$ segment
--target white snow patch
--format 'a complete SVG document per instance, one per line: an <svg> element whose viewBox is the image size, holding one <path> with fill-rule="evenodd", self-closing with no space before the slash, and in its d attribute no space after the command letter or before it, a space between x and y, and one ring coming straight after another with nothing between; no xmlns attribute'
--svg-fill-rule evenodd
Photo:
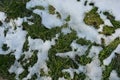
<svg viewBox="0 0 120 80"><path fill-rule="evenodd" d="M50 29L54 27L62 26L63 23L62 22L59 18L58 19L56 15L52 15L45 11L39 10L40 9L35 9L33 12L41 16L42 18L42 23L45 27Z"/></svg>
<svg viewBox="0 0 120 80"><path fill-rule="evenodd" d="M0 21L3 21L1 22L5 21L6 17L7 17L5 13L0 11Z"/></svg>
<svg viewBox="0 0 120 80"><path fill-rule="evenodd" d="M101 19L104 21L104 25L113 26L109 19L107 19L107 15L106 17L102 12L101 14L99 14ZM98 12L99 12L99 11L98 10Z"/></svg>
<svg viewBox="0 0 120 80"><path fill-rule="evenodd" d="M42 6L47 7L48 6L48 2L47 4L46 0L32 0L28 2L27 1L26 8L28 9L32 8L36 6Z"/></svg>
<svg viewBox="0 0 120 80"><path fill-rule="evenodd" d="M77 52L79 56L84 54L85 52L88 48L88 46L84 45L83 46L79 44L77 44L75 40L71 43L70 47L71 45L72 51L73 51Z"/></svg>
<svg viewBox="0 0 120 80"><path fill-rule="evenodd" d="M99 52L102 50L102 47L98 46L92 46L92 48L90 50L88 57L93 58L94 57L98 57Z"/></svg>
<svg viewBox="0 0 120 80"><path fill-rule="evenodd" d="M109 65L114 57L115 57L115 53L113 51L110 56L107 58L103 60L103 64L105 65Z"/></svg>
<svg viewBox="0 0 120 80"><path fill-rule="evenodd" d="M0 54L4 53L3 49L2 51L2 46L4 42L5 39L4 34L4 30L3 26L0 26Z"/></svg>
<svg viewBox="0 0 120 80"><path fill-rule="evenodd" d="M109 80L120 80L120 78L118 76L116 71L114 70L113 69L110 75Z"/></svg>
<svg viewBox="0 0 120 80"><path fill-rule="evenodd" d="M4 43L5 43L9 46L7 47L11 47L9 49L14 52L15 58L18 59L19 59L22 53L22 51L23 45L25 41L26 35L27 34L26 31L23 31L22 28L18 28L18 26L16 30L12 30L7 33L6 38Z"/></svg>
<svg viewBox="0 0 120 80"><path fill-rule="evenodd" d="M21 26L23 22L23 18L18 17L18 18L14 20L14 21L16 25L17 26Z"/></svg>
<svg viewBox="0 0 120 80"><path fill-rule="evenodd" d="M39 39L33 39L30 37L28 37L29 44L27 45L29 45L29 49L32 50L39 50L44 46L42 44L44 43L43 40Z"/></svg>
<svg viewBox="0 0 120 80"><path fill-rule="evenodd" d="M62 28L62 33L66 34L65 35L72 32L71 31L69 28Z"/></svg>
<svg viewBox="0 0 120 80"><path fill-rule="evenodd" d="M102 68L100 66L100 62L96 57L91 63L86 65L86 69L87 71L86 75L92 80L101 80L102 76Z"/></svg>
<svg viewBox="0 0 120 80"><path fill-rule="evenodd" d="M120 54L120 43L115 50L114 52L116 52L116 53Z"/></svg>

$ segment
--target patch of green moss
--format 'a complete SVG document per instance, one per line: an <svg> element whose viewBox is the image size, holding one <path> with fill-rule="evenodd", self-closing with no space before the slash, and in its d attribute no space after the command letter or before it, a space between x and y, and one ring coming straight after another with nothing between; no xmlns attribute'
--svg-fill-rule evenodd
<svg viewBox="0 0 120 80"><path fill-rule="evenodd" d="M35 39L36 38L40 38L44 40L51 40L54 36L55 38L55 35L61 31L61 27L57 27L50 29L46 28L43 24L42 26L41 19L41 17L39 15L35 14L31 15L33 16L33 19L30 20L33 21L34 24L30 25L26 24L28 23L23 23L23 30L26 30L27 31L29 36L31 36L31 38Z"/></svg>
<svg viewBox="0 0 120 80"><path fill-rule="evenodd" d="M116 50L116 48L120 43L120 38L117 38L108 45L100 52L99 57L99 58L102 63L102 59L103 60L109 56L110 56L110 55L115 48Z"/></svg>
<svg viewBox="0 0 120 80"><path fill-rule="evenodd" d="M0 3L0 11L1 11L5 12L8 16L9 20L11 18L23 17L26 16L30 16L31 12L32 11L27 10L26 7L26 2L30 1L28 0L1 0Z"/></svg>
<svg viewBox="0 0 120 80"><path fill-rule="evenodd" d="M15 58L13 55L9 54L5 55L0 55L0 76L2 76L2 78L11 80L15 80L15 74L10 74L8 71L8 69L12 66L10 65L14 64Z"/></svg>
<svg viewBox="0 0 120 80"><path fill-rule="evenodd" d="M6 45L8 44L3 44L2 46L2 50L6 51L10 48Z"/></svg>
<svg viewBox="0 0 120 80"><path fill-rule="evenodd" d="M103 28L103 32L99 32L107 36L112 35L115 31L115 30L112 26L108 26L106 24Z"/></svg>
<svg viewBox="0 0 120 80"><path fill-rule="evenodd" d="M97 13L97 9L99 8L94 7L93 9L85 14L84 20L85 24L92 26L94 26L97 30L99 28L100 24L103 24L104 23L102 19L101 19L99 14Z"/></svg>
<svg viewBox="0 0 120 80"><path fill-rule="evenodd" d="M49 5L48 8L50 14L55 14L55 8L51 5Z"/></svg>

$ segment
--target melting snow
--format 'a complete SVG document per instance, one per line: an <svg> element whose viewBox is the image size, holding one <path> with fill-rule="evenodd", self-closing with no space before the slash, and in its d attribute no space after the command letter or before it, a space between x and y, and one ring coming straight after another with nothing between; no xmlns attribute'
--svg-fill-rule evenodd
<svg viewBox="0 0 120 80"><path fill-rule="evenodd" d="M120 20L120 13L119 15L120 11L119 9L120 5L120 0L90 0L90 1L95 3L95 7L96 5L98 7L100 11L107 11L113 14L117 20Z"/></svg>
<svg viewBox="0 0 120 80"><path fill-rule="evenodd" d="M53 78L44 76L45 77L40 77L40 71L38 70L42 69L47 73L49 69L48 68L46 64L46 60L48 60L48 50L52 47L50 46L55 45L55 40L58 39L58 35L50 41L50 40L43 41L42 39L33 39L30 37L28 37L29 47L29 51L25 52L22 52L23 44L24 44L27 33L27 32L22 30L22 24L26 19L26 22L28 22L25 17L23 18L18 17L18 18L14 20L12 18L9 23L5 22L4 22L6 18L6 14L4 12L0 12L0 20L3 24L0 28L0 54L6 54L9 52L15 52L13 53L15 56L16 60L14 64L10 67L9 72L11 73L15 73L16 75L16 79L18 79L19 74L21 74L24 70L21 65L17 60L21 57L22 54L25 54L25 58L28 58L32 56L32 50L38 50L37 56L38 60L37 61L33 66L29 66L28 71L29 71L28 75L22 80L26 80L31 79L32 75L37 74L39 74L37 76L38 80L53 80L51 79ZM36 6L42 6L46 9L44 10L34 9L33 12L34 13L38 14L42 19L42 23L45 27L50 29L54 27L59 27L66 23L65 20L69 14L70 16L70 20L68 24L68 27L73 29L77 32L77 36L81 38L85 38L94 42L101 44L101 37L105 38L105 42L107 45L117 37L120 37L120 29L117 29L113 35L107 37L103 35L100 35L96 29L92 26L89 26L84 23L83 20L86 12L90 11L93 7L88 5L84 6L84 4L85 0L80 0L80 2L77 2L77 0L29 0L31 1L27 2L26 7L28 9L30 9ZM100 60L99 62L98 56L99 52L103 49L101 47L93 46L91 48L88 56L92 58L93 58L92 62L84 66L78 65L81 66L77 69L68 68L70 69L64 69L63 72L69 72L71 77L71 80L74 76L74 72L78 73L83 72L87 75L89 79L94 80L101 80L102 76L102 69L100 65ZM120 5L120 1L118 0L89 0L89 3L94 2L96 7L97 5L99 11L97 12L103 11L107 11L113 14L114 15L116 20L120 20L120 11L119 9ZM64 57L68 56L73 59L74 59L75 55L83 55L88 48L88 46L81 46L74 41L71 43L72 51L67 52L63 53L57 53L56 56L59 56ZM115 56L114 54L115 52L119 53L120 51L120 46L118 46L111 54L108 58L103 61L104 65L108 65L111 61L111 59ZM56 14L55 15L49 14L48 9L49 4L50 5L51 5L60 13L61 17L62 18L58 18ZM117 76L116 72L112 71L110 75L110 80L120 80ZM112 26L112 25L108 19L102 14L100 14L101 18L105 21L105 25L109 25ZM4 43L5 43L10 47L8 51L4 52L1 48ZM63 28L62 31L65 35L71 32L71 30L67 28ZM8 32L7 33L5 37L4 35L4 31L7 27L8 28ZM66 80L62 77L58 79L61 80ZM100 25L101 28L104 25ZM16 29L13 28L17 27L16 28Z"/></svg>

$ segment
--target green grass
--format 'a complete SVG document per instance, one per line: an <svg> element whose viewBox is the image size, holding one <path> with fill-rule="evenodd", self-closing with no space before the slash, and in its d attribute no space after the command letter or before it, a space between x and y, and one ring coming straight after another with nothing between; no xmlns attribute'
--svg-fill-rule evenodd
<svg viewBox="0 0 120 80"><path fill-rule="evenodd" d="M62 72L63 69L66 69L71 67L77 69L78 67L78 66L72 59L68 58L63 58L56 56L53 54L49 54L49 62L48 60L47 64L49 68L50 69L49 74L52 78L54 80L56 80L60 77L64 76L64 74Z"/></svg>
<svg viewBox="0 0 120 80"><path fill-rule="evenodd" d="M35 14L31 15L33 16L33 19L30 20L35 24L29 25L27 24L29 23L23 23L23 30L26 30L27 31L29 36L31 36L31 38L35 39L36 38L40 38L44 40L44 41L47 40L51 40L54 36L55 38L55 35L61 31L61 27L57 27L50 29L46 28L45 26L41 24L41 17L39 15Z"/></svg>
<svg viewBox="0 0 120 80"><path fill-rule="evenodd" d="M29 74L28 70L28 66L29 68L31 65L31 67L36 63L38 59L37 55L38 51L34 50L36 51L33 51L33 53L31 57L27 59L24 59L25 55L22 55L20 59L19 60L19 61L22 65L24 69L23 74L22 72L19 76L21 80L22 79L27 76L28 72ZM29 61L29 63L26 62ZM23 65L24 63L25 65ZM25 63L26 63L27 64L25 64ZM33 77L34 79L34 76Z"/></svg>
<svg viewBox="0 0 120 80"><path fill-rule="evenodd" d="M102 80L109 80L110 74L113 69L112 64L108 65L110 66L105 66L105 69L102 73Z"/></svg>
<svg viewBox="0 0 120 80"><path fill-rule="evenodd" d="M0 11L1 11L5 12L8 16L9 20L11 18L23 17L26 16L30 16L30 15L32 12L26 9L26 2L30 1L28 0L1 0L0 3Z"/></svg>
<svg viewBox="0 0 120 80"><path fill-rule="evenodd" d="M103 73L102 77L103 75L103 80L107 80L109 78L110 74L112 71L112 70L116 70L117 73L120 78L120 62L119 64L120 58L120 54L116 54L115 58L112 59L111 63L107 66L105 66L105 71L104 69Z"/></svg>
<svg viewBox="0 0 120 80"><path fill-rule="evenodd" d="M70 80L85 80L86 76L84 73L78 73L80 74L74 73L74 78Z"/></svg>
<svg viewBox="0 0 120 80"><path fill-rule="evenodd" d="M113 64L113 69L117 71L115 72L117 72L119 77L120 77L120 61L119 63L120 59L120 54L115 53L117 54L116 55L114 59L112 60L114 61Z"/></svg>
<svg viewBox="0 0 120 80"><path fill-rule="evenodd" d="M114 27L106 25L103 27L103 31L99 33L106 35L107 36L113 35L111 34L115 33L115 31Z"/></svg>
<svg viewBox="0 0 120 80"><path fill-rule="evenodd" d="M101 24L104 24L103 20L101 19L99 14L97 12L98 7L97 9L97 7L93 7L93 9L86 13L84 19L85 24L92 26L94 26L97 30Z"/></svg>
<svg viewBox="0 0 120 80"><path fill-rule="evenodd" d="M108 12L104 12L104 16L105 14L110 21L111 22L115 29L120 28L120 21L115 20L115 17L111 14Z"/></svg>
<svg viewBox="0 0 120 80"><path fill-rule="evenodd" d="M77 43L83 46L83 45L87 45L91 44L91 41L89 40L84 39L86 38L80 38L75 42Z"/></svg>
<svg viewBox="0 0 120 80"><path fill-rule="evenodd" d="M50 14L55 14L55 8L51 5L49 5L48 8Z"/></svg>
<svg viewBox="0 0 120 80"><path fill-rule="evenodd" d="M22 51L24 52L29 50L29 48L28 44L29 44L28 40L28 36L26 36L26 39L23 46Z"/></svg>
<svg viewBox="0 0 120 80"><path fill-rule="evenodd" d="M69 57L64 58L54 55L57 53L67 52L72 50L70 46L71 42L76 39L77 39L76 33L73 31L73 32L67 35L65 35L61 34L56 42L57 43L53 46L52 47L49 51L48 58L49 56L49 60L47 61L48 67L50 70L49 74L52 78L53 80L57 80L58 78L63 76L68 80L76 80L80 79L81 80L85 79L85 74L82 73L78 74L76 72L73 79L70 79L70 77L69 73L62 73L62 70L65 69L72 67L72 68L77 69L78 67L78 65L74 62L76 61L80 64L84 65L91 62L91 59L85 56L87 55L88 55L88 54L81 56L77 56L75 57L75 61L69 58ZM90 46L86 52L90 50L91 46Z"/></svg>
<svg viewBox="0 0 120 80"><path fill-rule="evenodd" d="M11 64L12 66L15 60L15 57L13 55L9 54L5 55L0 55L0 76L5 79L14 80L15 80L14 76L15 78L15 74L10 74L8 71L8 70L11 66Z"/></svg>
<svg viewBox="0 0 120 80"><path fill-rule="evenodd" d="M54 55L58 52L60 53L63 52L71 51L72 50L70 46L71 42L77 38L76 34L73 30L73 32L66 35L64 35L61 33L58 40L57 40L55 45L53 46L52 47L49 51L48 58L49 56L49 60L47 62L48 68L50 69L49 74L52 78L53 80L57 80L58 78L63 76L63 74L61 70L64 69L71 67L74 68L78 68L78 66L72 59L68 58L70 57L64 58Z"/></svg>
<svg viewBox="0 0 120 80"><path fill-rule="evenodd" d="M93 60L85 55L80 56L76 55L75 58L75 59L79 64L84 65L88 64Z"/></svg>
<svg viewBox="0 0 120 80"><path fill-rule="evenodd" d="M62 73L64 74L64 78L68 80L80 80L84 80L86 77L84 73L79 73L78 75L75 71L74 74L74 75L73 79L71 79L70 74L66 72Z"/></svg>
<svg viewBox="0 0 120 80"><path fill-rule="evenodd" d="M115 48L116 50L116 48L120 43L120 38L117 38L113 41L102 50L99 55L99 58L101 62L106 58L109 56L110 56L110 55Z"/></svg>

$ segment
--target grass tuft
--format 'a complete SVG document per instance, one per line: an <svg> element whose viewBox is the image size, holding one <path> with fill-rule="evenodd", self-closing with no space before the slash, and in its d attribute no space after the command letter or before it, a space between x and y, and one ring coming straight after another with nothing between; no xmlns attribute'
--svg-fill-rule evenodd
<svg viewBox="0 0 120 80"><path fill-rule="evenodd" d="M102 19L101 19L99 14L97 13L97 9L99 8L95 7L94 8L85 14L84 20L85 24L92 26L93 26L97 29L98 29L100 25L104 23Z"/></svg>

